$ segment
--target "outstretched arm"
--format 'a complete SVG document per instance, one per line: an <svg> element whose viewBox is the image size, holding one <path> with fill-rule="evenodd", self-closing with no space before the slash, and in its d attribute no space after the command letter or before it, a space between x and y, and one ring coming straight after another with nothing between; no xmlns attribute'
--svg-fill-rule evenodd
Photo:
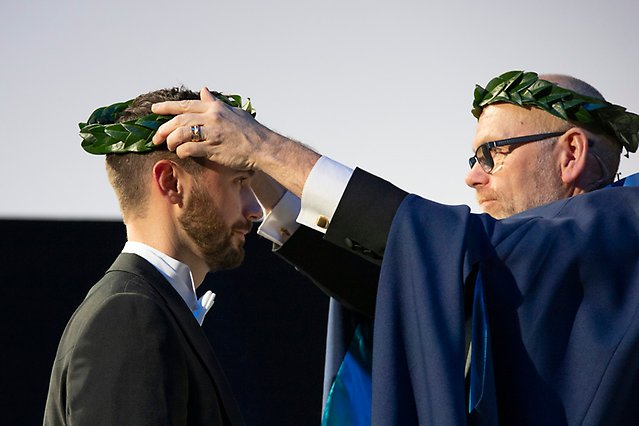
<svg viewBox="0 0 639 426"><path fill-rule="evenodd" d="M298 221L321 232L325 232L328 240L377 264L381 262L388 233L394 213L407 193L383 180L364 172L349 178L337 200L327 212L306 209L304 200L314 199L313 204L329 205L322 196L335 186L327 176L340 175L333 168L323 169L325 162L319 161L320 155L301 144L272 131L259 123L247 111L231 107L218 100L205 88L200 92L201 100L173 101L153 105L153 111L160 114L181 114L160 127L154 138L155 144L166 140L169 148L176 151L180 157L193 156L205 156L214 161L236 168L261 170L298 196L305 190L302 213ZM202 124L202 142L191 142L191 126ZM324 184L318 186L315 176ZM255 188L259 199L261 189ZM323 172L314 173L319 167ZM308 182L313 189L304 186Z"/></svg>
<svg viewBox="0 0 639 426"><path fill-rule="evenodd" d="M338 173L332 168L325 169L327 161L318 163L320 155L301 144L270 130L256 121L250 114L240 109L230 107L214 98L206 89L202 89L200 100L169 102L153 105L153 112L160 114L181 114L159 128L154 138L155 143L167 142L169 149L175 150L180 157L202 156L234 168L258 170L252 186L267 212L282 198L283 191L278 182L299 197L316 163L323 172L312 175L321 177L323 183L319 189L321 206L326 207L324 197L326 190L340 186L328 178L328 189L325 176L346 176L348 186L329 212L311 210L299 222L324 232L328 231L324 241L318 233L305 229L300 230L277 252L312 278L322 289L348 306L368 316L373 315L377 280L390 224L395 211L405 196L405 192L380 179L361 171L356 172L354 182L348 178L352 171ZM202 142L191 142L191 126L201 124ZM318 192L312 176L309 184L316 190L306 189L306 200ZM346 251L338 250L333 245L342 246ZM323 220L324 226L320 226L319 218ZM273 177L277 182L272 181L266 175ZM362 258L352 257L353 252Z"/></svg>
<svg viewBox="0 0 639 426"><path fill-rule="evenodd" d="M258 122L248 113L240 109L231 107L216 99L205 87L200 94L201 100L169 101L153 105L153 113L177 116L160 127L153 138L153 143L160 144L166 140L169 150L175 150L179 157L206 157L215 162L237 169L254 169L261 170L271 176L296 195L301 196L303 187L310 172L320 155L302 144L285 137L269 129ZM191 142L191 126L201 125L202 142Z"/></svg>

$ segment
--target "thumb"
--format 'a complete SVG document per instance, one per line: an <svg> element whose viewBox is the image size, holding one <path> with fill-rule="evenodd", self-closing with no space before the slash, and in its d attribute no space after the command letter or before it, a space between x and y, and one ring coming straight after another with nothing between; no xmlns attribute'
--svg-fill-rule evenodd
<svg viewBox="0 0 639 426"><path fill-rule="evenodd" d="M213 102L217 102L218 100L213 95L208 88L209 87L203 87L200 92L200 99L201 101L206 103Z"/></svg>

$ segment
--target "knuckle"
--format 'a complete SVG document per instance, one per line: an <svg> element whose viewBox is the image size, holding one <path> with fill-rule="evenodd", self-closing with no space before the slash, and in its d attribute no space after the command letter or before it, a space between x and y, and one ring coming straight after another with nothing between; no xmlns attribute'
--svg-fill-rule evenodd
<svg viewBox="0 0 639 426"><path fill-rule="evenodd" d="M218 142L218 143L222 141L222 136L219 130L215 129L209 129L207 133L207 139L211 141L212 142Z"/></svg>
<svg viewBox="0 0 639 426"><path fill-rule="evenodd" d="M187 111L192 104L192 101L190 100L182 100L177 102L179 102L179 108L183 111Z"/></svg>
<svg viewBox="0 0 639 426"><path fill-rule="evenodd" d="M211 104L211 105L208 112L210 116L210 118L214 121L218 121L222 116L224 105L222 102L218 102Z"/></svg>
<svg viewBox="0 0 639 426"><path fill-rule="evenodd" d="M191 139L191 130L190 126L184 126L180 128L180 141L182 142L187 141Z"/></svg>

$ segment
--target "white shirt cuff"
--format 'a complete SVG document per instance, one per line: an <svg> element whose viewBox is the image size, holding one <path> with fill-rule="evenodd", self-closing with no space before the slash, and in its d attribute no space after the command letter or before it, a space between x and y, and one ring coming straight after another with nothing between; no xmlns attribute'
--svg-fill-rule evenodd
<svg viewBox="0 0 639 426"><path fill-rule="evenodd" d="M325 234L353 172L352 169L326 157L322 156L317 162L310 173L303 189L301 201L301 209L297 218L297 222Z"/></svg>
<svg viewBox="0 0 639 426"><path fill-rule="evenodd" d="M296 217L300 211L300 199L292 193L287 191L273 208L270 213L265 216L257 231L258 235L263 237L278 245L283 245L293 233L297 230L300 225L295 221Z"/></svg>

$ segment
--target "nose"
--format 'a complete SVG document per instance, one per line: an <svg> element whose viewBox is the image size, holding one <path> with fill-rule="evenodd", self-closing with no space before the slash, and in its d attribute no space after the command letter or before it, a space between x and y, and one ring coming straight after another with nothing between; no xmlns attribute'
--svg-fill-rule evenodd
<svg viewBox="0 0 639 426"><path fill-rule="evenodd" d="M245 218L252 222L255 222L261 220L263 216L263 212L262 207L259 203L251 187L247 186L242 194L242 213Z"/></svg>
<svg viewBox="0 0 639 426"><path fill-rule="evenodd" d="M478 162L471 168L471 169L467 174L465 178L465 182L469 187L474 188L478 186L484 185L488 183L489 177L490 175L484 171Z"/></svg>

